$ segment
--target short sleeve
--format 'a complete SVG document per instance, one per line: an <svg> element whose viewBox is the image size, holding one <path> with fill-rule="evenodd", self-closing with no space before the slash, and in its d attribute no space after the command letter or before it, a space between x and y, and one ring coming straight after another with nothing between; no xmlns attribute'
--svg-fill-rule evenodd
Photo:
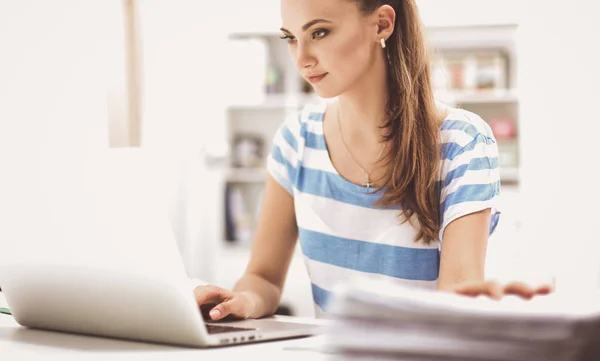
<svg viewBox="0 0 600 361"><path fill-rule="evenodd" d="M280 126L274 136L270 152L267 158L267 171L285 190L293 196L294 194L294 186L298 169L299 149L302 143L300 128L301 128L301 112L287 118Z"/></svg>
<svg viewBox="0 0 600 361"><path fill-rule="evenodd" d="M489 235L493 233L498 223L500 216L500 211L497 206L500 189L500 180L498 160L498 149L496 141L491 131L487 125L474 124L469 121L450 121L445 126L446 136L446 142L442 143L442 155L440 183L440 206L441 224L439 236L440 242L444 231L448 224L457 219L466 215L490 208L491 212Z"/></svg>

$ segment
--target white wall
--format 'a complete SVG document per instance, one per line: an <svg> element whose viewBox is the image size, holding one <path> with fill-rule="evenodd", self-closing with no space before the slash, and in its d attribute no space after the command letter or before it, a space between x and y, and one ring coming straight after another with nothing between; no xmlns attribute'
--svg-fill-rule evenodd
<svg viewBox="0 0 600 361"><path fill-rule="evenodd" d="M76 216L81 199L64 198L90 174L84 173L87 155L108 145L106 90L114 79L110 67L119 66L118 29L123 29L120 0L85 2L74 0L0 1L0 164L3 171L0 180L0 246L7 248L0 255L1 260L28 246L19 242L26 239L46 240L51 229L71 239L85 232L84 223L62 221L62 216ZM600 268L599 244L595 226L598 216L598 182L594 176L597 150L594 144L599 125L597 104L600 97L600 57L593 34L600 34L600 24L594 20L598 5L590 1L576 0L566 7L563 3L534 0L525 2L473 1L437 2L421 0L423 16L431 23L462 19L509 22L520 18L519 51L519 82L522 99L520 132L522 173L522 244L519 249L520 267L529 273L557 274L559 287L597 285ZM204 181L214 175L200 172L198 153L205 143L218 150L224 133L222 113L227 91L221 80L229 73L221 55L227 30L244 24L233 22L233 15L242 15L256 24L260 15L270 14L274 25L279 26L278 1L264 0L257 3L254 12L249 11L247 2L230 3L227 11L222 11L222 5L191 0L164 1L148 0L142 2L141 14L144 69L143 115L144 127L143 142L149 149L189 155L185 188L201 202L216 206L219 193L208 191ZM189 222L186 226L189 251L188 267L207 250L192 247L203 237L220 237L220 229L203 231ZM193 223L204 216L209 225L215 218L197 203L192 202L184 217ZM70 251L59 239L36 244L41 249ZM205 199L207 194L215 195L215 199ZM203 274L202 266L193 271Z"/></svg>
<svg viewBox="0 0 600 361"><path fill-rule="evenodd" d="M89 164L90 158L103 163L102 157L95 158L97 151L108 148L109 122L115 139L127 138L124 116L126 112L123 37L124 23L121 0L111 0L95 2L26 0L27 1L0 1L0 42L2 46L0 62L0 162L4 174L0 180L1 245L6 246L0 257L10 258L20 251L26 252L36 239L42 249L71 255L70 242L85 233L86 223L78 212L88 200L81 199L85 182L92 181ZM198 259L213 259L203 245L204 240L222 236L216 220L221 202L217 173L204 169L203 148L222 156L225 133L224 111L227 89L223 80L228 76L223 50L227 33L224 29L233 22L229 16L236 12L223 12L221 5L189 0L167 1L140 1L139 13L143 79L142 86L143 148L171 158L171 166L182 178L178 208L178 235L184 239L182 246L188 271L195 276L209 276L206 265Z"/></svg>
<svg viewBox="0 0 600 361"><path fill-rule="evenodd" d="M421 16L426 26L465 26L495 24L519 24L519 0L417 0ZM239 0L228 2L228 14L240 17L235 24L228 24L228 31L234 32L238 31L247 32L277 32L281 26L280 11L280 0L259 0L247 1Z"/></svg>
<svg viewBox="0 0 600 361"><path fill-rule="evenodd" d="M10 246L15 246L27 239L37 239L41 250L61 246L58 241L54 244L45 237L53 227L62 234L77 232L79 225L76 221L67 225L51 219L75 211L80 200L64 196L82 180L84 159L90 150L107 146L107 123L105 82L107 55L111 52L107 28L117 25L114 15L116 1L82 2L76 0L44 1L1 1L0 4L0 124L0 162L2 169L0 180L0 245L8 248L0 257L11 257Z"/></svg>
<svg viewBox="0 0 600 361"><path fill-rule="evenodd" d="M148 147L164 147L173 151L184 150L198 151L204 144L216 138L224 137L224 108L227 93L223 79L227 77L227 71L222 67L227 33L221 28L226 27L227 16L210 3L190 0L163 1L159 0L139 1L139 13L143 60L143 111L144 115L143 136L143 146Z"/></svg>
<svg viewBox="0 0 600 361"><path fill-rule="evenodd" d="M29 259L57 262L94 263L128 267L141 264L158 271L163 263L148 265L140 254L161 252L164 260L177 255L153 241L166 233L164 227L150 228L140 226L166 216L166 194L152 195L154 188L169 181L156 165L164 159L157 157L150 161L138 154L118 154L111 160L104 157L108 144L107 92L118 78L119 64L123 64L122 40L123 22L120 0L84 2L77 0L29 0L0 2L0 132L0 263ZM155 177L143 179L142 171Z"/></svg>
<svg viewBox="0 0 600 361"><path fill-rule="evenodd" d="M599 286L600 240L598 234L600 194L598 190L598 156L600 152L596 139L600 130L600 115L598 106L600 99L600 51L597 36L600 32L600 24L597 20L598 2L582 0L569 2L530 0L523 3L523 20L520 35L520 92L522 97L520 137L521 145L523 214L523 234L531 253L530 270L545 269L557 275L557 288L589 288Z"/></svg>
<svg viewBox="0 0 600 361"><path fill-rule="evenodd" d="M519 4L520 0L447 0L443 1L437 0L417 0L421 16L426 26L467 26L497 24L518 24L520 21Z"/></svg>
<svg viewBox="0 0 600 361"><path fill-rule="evenodd" d="M223 191L219 170L211 168L205 163L204 155L223 156L226 149L225 104L227 100L227 90L225 83L228 73L224 63L227 34L223 29L228 21L228 13L220 10L220 6L211 2L188 0L165 1L159 0L139 1L139 13L141 48L143 58L142 115L142 148L168 153L181 160L182 168L176 230L188 272L193 276L208 280L212 280L215 246L221 241L220 218Z"/></svg>

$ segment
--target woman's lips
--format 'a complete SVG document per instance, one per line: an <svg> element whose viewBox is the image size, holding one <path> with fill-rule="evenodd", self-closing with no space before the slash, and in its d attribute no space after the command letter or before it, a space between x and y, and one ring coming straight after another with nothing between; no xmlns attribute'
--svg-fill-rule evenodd
<svg viewBox="0 0 600 361"><path fill-rule="evenodd" d="M323 73L323 74L308 76L307 79L311 84L315 84L321 81L328 73Z"/></svg>

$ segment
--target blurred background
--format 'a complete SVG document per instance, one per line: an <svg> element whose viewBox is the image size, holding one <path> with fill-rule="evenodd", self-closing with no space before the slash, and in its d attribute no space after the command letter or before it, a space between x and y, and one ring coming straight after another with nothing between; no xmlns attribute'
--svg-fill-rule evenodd
<svg viewBox="0 0 600 361"><path fill-rule="evenodd" d="M149 268L158 274L171 271L181 256L186 275L230 288L245 269L266 176L265 161L275 131L285 117L309 102L319 100L295 70L280 34L279 0L230 1L154 0L0 0L0 262L32 257ZM592 18L594 2L576 0L567 9L556 2L505 0L418 0L432 50L433 83L439 100L480 114L490 125L499 143L502 188L500 225L489 241L486 269L488 277L503 280L520 279L533 282L556 282L557 289L597 288L600 265L596 232L598 195L595 175L600 59L593 37L600 29ZM299 251L291 266L282 303L297 316L313 315L310 286ZM177 248L164 246L171 231ZM110 229L130 229L130 233L106 232ZM138 231L151 220L156 222L144 232Z"/></svg>

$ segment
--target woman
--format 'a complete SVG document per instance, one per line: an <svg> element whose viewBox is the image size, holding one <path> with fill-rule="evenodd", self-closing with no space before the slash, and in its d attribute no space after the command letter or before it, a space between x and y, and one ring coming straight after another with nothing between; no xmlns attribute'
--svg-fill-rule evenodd
<svg viewBox="0 0 600 361"><path fill-rule="evenodd" d="M256 318L272 314L278 306L286 273L298 239L305 255L317 313L324 311L329 293L334 286L357 276L473 296L483 294L497 299L509 292L525 298L551 291L548 286L532 289L521 283L501 285L483 280L487 240L500 218L495 203L500 190L497 145L490 129L483 120L473 113L436 104L432 94L429 65L420 19L414 0L282 0L282 38L289 43L289 50L299 72L322 98L338 97L338 101L327 105L308 106L295 117L286 121L276 134L267 167L269 172L261 215L254 235L252 255L245 273L231 291L212 286L197 287L195 291L198 304L216 304L209 316L215 320L231 315L244 318Z"/></svg>

